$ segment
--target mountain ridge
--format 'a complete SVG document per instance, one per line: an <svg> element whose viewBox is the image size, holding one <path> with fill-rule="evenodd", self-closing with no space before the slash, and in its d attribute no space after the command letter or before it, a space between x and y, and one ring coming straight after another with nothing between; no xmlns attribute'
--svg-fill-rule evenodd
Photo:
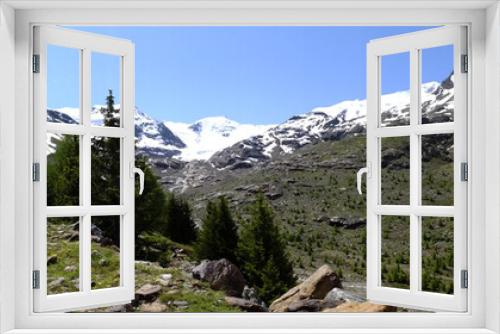
<svg viewBox="0 0 500 334"><path fill-rule="evenodd" d="M355 99L343 101L330 106L315 108L308 112L293 116L284 122L274 125L242 124L222 116L207 117L191 123L160 121L154 119L138 109L135 110L135 122L136 150L138 155L144 155L158 162L173 159L182 165L196 160L209 162L216 169L227 169L250 168L256 165L268 162L277 156L290 153L308 144L313 144L327 140L338 140L348 136L363 134L366 130L366 100ZM422 123L452 120L453 98L453 73L442 82L430 82L422 85ZM381 95L382 115L382 122L388 126L404 124L409 117L409 91L403 91ZM79 111L75 108L48 109L48 121L77 124ZM93 109L91 115L92 124L98 126L102 125L103 119L102 111L106 107L97 105ZM54 144L48 144L54 149ZM119 105L114 107L119 110Z"/></svg>

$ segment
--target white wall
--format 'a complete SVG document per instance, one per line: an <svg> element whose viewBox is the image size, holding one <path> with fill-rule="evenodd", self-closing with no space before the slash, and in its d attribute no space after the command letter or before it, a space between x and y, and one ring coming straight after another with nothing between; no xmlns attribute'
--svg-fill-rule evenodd
<svg viewBox="0 0 500 334"><path fill-rule="evenodd" d="M15 188L14 177L14 117L15 113L14 96L14 79L15 59L14 46L15 34L15 14L14 10L0 1L0 244L8 246L9 252L0 253L0 333L14 328L13 305L4 301L14 301L14 282L13 278L14 268L13 263L14 245L12 236L14 227L14 192Z"/></svg>
<svg viewBox="0 0 500 334"><path fill-rule="evenodd" d="M486 24L486 60L485 64L486 74L486 84L485 88L486 100L486 142L486 155L488 160L486 166L486 203L485 207L486 221L490 223L491 228L486 235L486 256L491 257L487 263L500 263L500 255L498 246L500 242L500 222L498 218L500 214L500 112L500 49L498 41L500 40L500 6L496 4L488 8ZM486 327L500 333L500 288L499 284L500 272L499 266L490 265L485 268L486 286L493 287L485 291L486 301L486 309L492 312L487 312Z"/></svg>

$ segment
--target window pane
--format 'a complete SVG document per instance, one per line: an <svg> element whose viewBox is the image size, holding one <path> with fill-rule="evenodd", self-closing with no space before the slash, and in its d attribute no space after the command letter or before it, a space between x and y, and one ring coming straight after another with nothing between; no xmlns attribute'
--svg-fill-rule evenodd
<svg viewBox="0 0 500 334"><path fill-rule="evenodd" d="M80 204L79 195L80 161L79 157L80 143L80 137L75 135L64 135L51 133L47 133L48 148L47 155L47 206L76 206Z"/></svg>
<svg viewBox="0 0 500 334"><path fill-rule="evenodd" d="M453 264L454 258L453 235L454 231L453 224L453 218L447 217L422 217L422 290L426 291L453 294L453 276L454 268Z"/></svg>
<svg viewBox="0 0 500 334"><path fill-rule="evenodd" d="M410 107L410 72L409 52L403 53L381 56L381 97L380 101L381 105L381 117L380 124L382 127L391 126L410 125L410 119L409 113Z"/></svg>
<svg viewBox="0 0 500 334"><path fill-rule="evenodd" d="M409 205L409 184L410 162L410 141L409 137L392 137L388 138L381 138L381 196L382 204L387 205Z"/></svg>
<svg viewBox="0 0 500 334"><path fill-rule="evenodd" d="M72 124L77 123L81 120L80 113L80 58L81 50L68 48L52 45L47 45L47 121L57 123L67 123Z"/></svg>
<svg viewBox="0 0 500 334"><path fill-rule="evenodd" d="M120 176L120 160L121 156L120 152L121 142L121 138L99 137L94 137L91 141L91 201L92 205L118 205L121 203L120 196L121 187Z"/></svg>
<svg viewBox="0 0 500 334"><path fill-rule="evenodd" d="M422 146L422 205L437 205L454 206L454 173L453 134L438 134L436 135L427 135L421 136Z"/></svg>
<svg viewBox="0 0 500 334"><path fill-rule="evenodd" d="M382 286L409 289L410 236L410 218L407 216L383 216L381 219L381 229L382 233L381 244L381 275Z"/></svg>
<svg viewBox="0 0 500 334"><path fill-rule="evenodd" d="M70 218L47 218L47 294L57 294L67 292L79 292L79 217L72 217Z"/></svg>
<svg viewBox="0 0 500 334"><path fill-rule="evenodd" d="M422 85L421 86L421 102L422 124L433 123L452 122L454 113L454 93L453 70L453 45L437 47L421 50Z"/></svg>
<svg viewBox="0 0 500 334"><path fill-rule="evenodd" d="M118 56L92 52L92 65L92 99L93 111L91 117L91 121L93 125L101 126L120 127L120 118L121 90L121 57Z"/></svg>
<svg viewBox="0 0 500 334"><path fill-rule="evenodd" d="M92 289L98 289L115 287L120 286L120 232L121 220L120 216L103 216L101 217L92 217L92 225L91 229L92 233L91 273Z"/></svg>

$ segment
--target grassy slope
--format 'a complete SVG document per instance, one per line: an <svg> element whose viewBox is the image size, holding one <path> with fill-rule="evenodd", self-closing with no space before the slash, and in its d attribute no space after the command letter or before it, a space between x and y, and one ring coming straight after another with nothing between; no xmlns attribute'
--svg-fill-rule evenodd
<svg viewBox="0 0 500 334"><path fill-rule="evenodd" d="M349 282L359 282L362 287L366 274L366 226L353 229L330 226L324 217L336 217L364 219L366 215L365 196L357 195L355 178L357 169L365 165L365 137L360 136L332 142L326 142L307 146L290 155L279 157L271 164L261 169L243 170L237 175L187 191L186 195L195 203L195 214L201 217L206 200L222 194L229 198L231 204L241 218L247 214L246 206L252 201L255 188L267 192L281 192L282 196L271 201L276 214L276 218L287 241L288 249L299 278L304 278L324 263L329 264ZM452 271L449 260L452 249L450 238L441 235L450 235L450 227L442 226L428 231L427 247L423 247L424 268L427 272L423 283L425 288L432 281L434 291L450 291ZM452 183L449 177L453 173L451 164L435 157L423 163L423 197L428 203L443 204L450 202ZM397 269L409 276L408 266L409 240L407 225L395 224L388 235L392 250L385 255L386 268L392 275L384 278L399 286L408 278L401 274L393 275ZM391 161L393 165L384 170L383 188L384 201L408 201L409 179L407 168L401 168L410 157L403 155ZM404 151L405 141L399 138L384 142L384 148ZM434 270L437 262L440 270Z"/></svg>
<svg viewBox="0 0 500 334"><path fill-rule="evenodd" d="M152 284L160 284L160 274L171 274L172 278L167 286L162 286L158 301L165 306L164 312L239 312L239 309L228 305L224 300L224 293L212 290L206 283L194 280L188 270L183 270L189 258L174 261L171 265L165 268L157 264L148 262L136 261L136 290L147 283ZM78 291L78 263L79 245L78 241L69 241L73 231L72 222L67 220L57 220L57 223L53 221L48 226L48 256L58 260L48 264L48 274L49 294ZM119 286L119 250L114 246L102 246L97 243L92 242L92 280L95 289ZM187 307L180 308L174 305L172 301L188 301ZM49 286L52 281L59 281L53 286ZM134 311L139 312L141 308L135 308ZM97 309L96 311L106 311L106 309Z"/></svg>

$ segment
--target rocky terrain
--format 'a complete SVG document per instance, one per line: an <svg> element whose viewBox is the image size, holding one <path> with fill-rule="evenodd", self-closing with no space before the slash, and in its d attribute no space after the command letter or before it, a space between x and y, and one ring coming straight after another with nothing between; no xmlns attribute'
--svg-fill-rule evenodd
<svg viewBox="0 0 500 334"><path fill-rule="evenodd" d="M341 278L327 265L323 265L309 277L274 301L271 305L267 305L259 299L255 289L246 285L246 281L239 268L226 259L211 261L204 260L200 264L192 260L190 247L185 245L172 244L170 262L168 266L162 266L157 263L145 261L136 261L136 288L135 299L129 304L81 311L88 312L139 312L150 313L173 312L356 312L389 312L398 310L389 306L371 304L361 297L343 290ZM78 234L75 224L62 220L50 225L49 234L48 287L49 294L78 291L78 255ZM96 225L92 226L92 256L93 264L92 269L97 271L92 277L92 285L94 289L116 286L119 282L118 265L119 250L108 242Z"/></svg>

